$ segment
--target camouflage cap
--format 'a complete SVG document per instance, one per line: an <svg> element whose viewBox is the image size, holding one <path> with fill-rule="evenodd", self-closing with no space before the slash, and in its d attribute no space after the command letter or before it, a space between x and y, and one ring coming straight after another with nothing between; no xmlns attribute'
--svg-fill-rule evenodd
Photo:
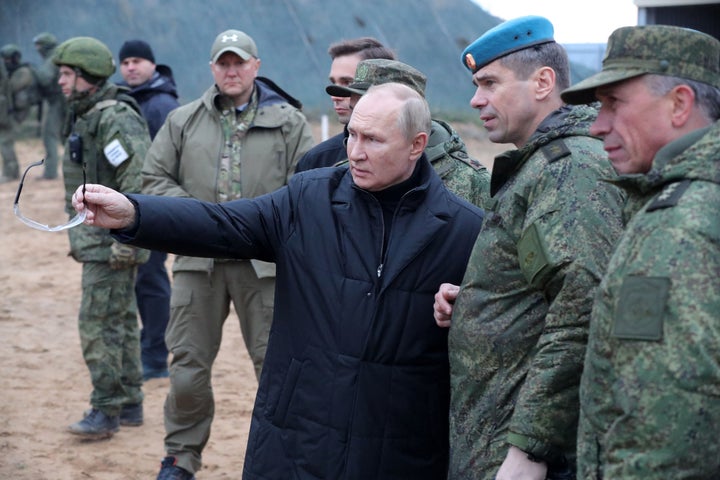
<svg viewBox="0 0 720 480"><path fill-rule="evenodd" d="M595 88L646 74L655 74L683 78L708 84L720 89L720 41L711 36L695 30L680 27L661 25L622 27L614 31L609 38L601 71L565 90L560 94L564 102L572 104L590 103L596 100Z"/></svg>
<svg viewBox="0 0 720 480"><path fill-rule="evenodd" d="M424 97L426 82L426 77L421 72L409 65L398 61L385 59L370 59L362 61L358 64L353 82L348 87L337 85L330 85L326 87L326 92L330 95L338 97L350 97L353 93L361 95L364 95L371 86L387 83L395 82L405 84L417 92Z"/></svg>

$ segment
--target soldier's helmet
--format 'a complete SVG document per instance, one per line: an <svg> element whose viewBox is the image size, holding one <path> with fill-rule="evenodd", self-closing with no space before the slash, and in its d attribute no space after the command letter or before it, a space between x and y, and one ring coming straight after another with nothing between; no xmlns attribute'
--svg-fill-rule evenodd
<svg viewBox="0 0 720 480"><path fill-rule="evenodd" d="M48 32L44 32L37 35L33 38L33 43L40 46L47 48L53 47L57 45L57 40L55 36Z"/></svg>
<svg viewBox="0 0 720 480"><path fill-rule="evenodd" d="M20 48L15 44L5 44L0 50L0 55L4 58L10 58L15 55L21 56Z"/></svg>
<svg viewBox="0 0 720 480"><path fill-rule="evenodd" d="M52 58L53 63L57 65L64 65L77 68L94 77L105 79L109 77L114 73L116 68L112 53L105 44L94 38L90 37L76 37L65 41L57 47Z"/></svg>

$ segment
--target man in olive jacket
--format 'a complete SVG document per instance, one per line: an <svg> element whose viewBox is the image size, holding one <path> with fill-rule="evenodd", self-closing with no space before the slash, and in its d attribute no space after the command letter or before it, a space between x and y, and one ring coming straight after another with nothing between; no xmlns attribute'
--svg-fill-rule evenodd
<svg viewBox="0 0 720 480"><path fill-rule="evenodd" d="M482 211L452 194L444 187L423 153L430 130L430 110L421 96L405 85L391 83L371 88L356 106L348 126L349 168L317 169L295 175L286 188L254 199L215 204L188 199L136 196L129 198L98 185L88 185L86 196L79 188L73 202L80 211L89 206L88 222L126 230L116 231L118 238L147 246L168 248L177 253L234 258L259 258L278 263L278 285L274 319L265 363L254 409L243 474L245 480L276 479L388 480L393 479L438 480L447 476L449 379L446 330L436 326L432 317L433 294L442 278L460 279L482 220Z"/></svg>
<svg viewBox="0 0 720 480"><path fill-rule="evenodd" d="M295 170L297 161L313 144L310 127L300 110L301 104L269 80L257 76L260 65L257 48L251 37L238 30L229 30L218 35L211 48L210 65L215 82L200 98L171 112L156 136L146 158L143 170L143 192L157 195L195 198L208 201L221 202L267 194L285 185ZM221 344L222 330L232 301L238 316L243 337L258 378L261 372L273 310L275 268L273 264L252 260L232 260L178 256L173 266L173 281L171 297L171 316L166 333L166 344L172 355L170 370L170 390L165 405L166 455L159 478L172 473L188 478L201 467L201 453L209 438L214 409L211 381L212 366Z"/></svg>

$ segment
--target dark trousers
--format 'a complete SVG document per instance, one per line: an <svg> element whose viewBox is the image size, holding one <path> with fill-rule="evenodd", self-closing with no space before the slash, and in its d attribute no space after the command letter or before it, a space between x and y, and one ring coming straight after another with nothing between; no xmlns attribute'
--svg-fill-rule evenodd
<svg viewBox="0 0 720 480"><path fill-rule="evenodd" d="M168 350L165 343L165 332L170 314L170 304L171 288L165 264L168 255L163 252L151 251L150 260L138 267L135 289L138 309L142 323L141 340L141 355L144 375L155 373L167 370Z"/></svg>

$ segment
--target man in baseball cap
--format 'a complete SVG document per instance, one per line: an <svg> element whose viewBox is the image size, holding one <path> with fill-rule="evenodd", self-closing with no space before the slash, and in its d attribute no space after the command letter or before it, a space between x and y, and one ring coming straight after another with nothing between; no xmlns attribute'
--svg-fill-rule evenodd
<svg viewBox="0 0 720 480"><path fill-rule="evenodd" d="M717 434L720 417L717 386L720 382L718 313L720 309L720 124L720 42L709 35L681 27L655 25L618 28L609 37L602 71L564 91L561 96L570 103L600 101L601 108L590 132L603 138L608 157L620 175L618 184L630 193L626 211L633 213L612 257L592 310L586 359L580 389L580 419L578 445L578 479L617 478L667 479L672 478L718 478L720 459L717 454Z"/></svg>
<svg viewBox="0 0 720 480"><path fill-rule="evenodd" d="M469 156L464 143L457 132L447 122L433 118L431 134L425 149L426 156L449 190L479 207L485 208L489 199L490 172L479 161ZM328 94L339 97L350 97L350 108L353 109L355 105L371 86L389 83L400 83L408 86L424 97L426 85L426 75L411 66L395 60L379 59L368 59L358 64L353 82L347 86L337 85L330 85L325 89ZM346 160L337 164L346 165Z"/></svg>
<svg viewBox="0 0 720 480"><path fill-rule="evenodd" d="M224 202L242 198L253 198L281 189L293 174L297 160L313 146L311 128L301 110L302 104L269 79L259 75L261 61L253 38L240 30L230 29L218 34L210 48L210 68L214 82L200 97L170 112L146 157L144 190L149 194L163 196L187 196L202 200ZM223 326L233 305L257 379L262 369L272 320L275 285L275 265L255 260L231 260L176 256L174 265L171 298L182 305L172 309L165 337L168 349L172 354L170 366L170 386L164 411L166 457L162 460L157 480L192 480L201 468L203 450L208 441L214 416L214 403L212 385L212 366L222 339Z"/></svg>

